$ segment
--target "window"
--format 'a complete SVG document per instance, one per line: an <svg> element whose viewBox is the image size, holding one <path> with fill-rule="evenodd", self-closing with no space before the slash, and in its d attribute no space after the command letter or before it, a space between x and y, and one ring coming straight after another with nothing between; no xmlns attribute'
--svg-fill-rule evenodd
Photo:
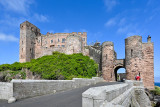
<svg viewBox="0 0 160 107"><path fill-rule="evenodd" d="M51 40L51 43L53 43L53 40Z"/></svg>
<svg viewBox="0 0 160 107"><path fill-rule="evenodd" d="M60 47L60 45L57 46Z"/></svg>
<svg viewBox="0 0 160 107"><path fill-rule="evenodd" d="M65 47L65 45L62 45L62 47Z"/></svg>
<svg viewBox="0 0 160 107"><path fill-rule="evenodd" d="M65 43L65 38L63 38L62 41L62 43Z"/></svg>
<svg viewBox="0 0 160 107"><path fill-rule="evenodd" d="M23 49L22 47L22 51L23 53Z"/></svg>
<svg viewBox="0 0 160 107"><path fill-rule="evenodd" d="M133 55L133 49L131 49L131 58Z"/></svg>
<svg viewBox="0 0 160 107"><path fill-rule="evenodd" d="M59 42L60 42L59 38L58 41Z"/></svg>
<svg viewBox="0 0 160 107"><path fill-rule="evenodd" d="M85 38L83 38L83 41L85 41Z"/></svg>
<svg viewBox="0 0 160 107"><path fill-rule="evenodd" d="M33 53L33 48L30 48L30 53Z"/></svg>
<svg viewBox="0 0 160 107"><path fill-rule="evenodd" d="M22 40L22 44L23 46L23 42Z"/></svg>
<svg viewBox="0 0 160 107"><path fill-rule="evenodd" d="M38 40L38 43L40 43L40 40Z"/></svg>
<svg viewBox="0 0 160 107"><path fill-rule="evenodd" d="M45 44L47 44L47 41L45 41Z"/></svg>
<svg viewBox="0 0 160 107"><path fill-rule="evenodd" d="M107 58L107 53L106 55L106 60Z"/></svg>

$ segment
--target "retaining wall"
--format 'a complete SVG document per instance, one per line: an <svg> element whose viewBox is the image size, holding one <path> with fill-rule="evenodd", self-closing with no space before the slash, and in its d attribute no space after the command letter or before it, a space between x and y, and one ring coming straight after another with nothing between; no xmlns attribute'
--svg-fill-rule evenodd
<svg viewBox="0 0 160 107"><path fill-rule="evenodd" d="M0 83L0 99L8 99L13 96L13 83L1 82Z"/></svg>
<svg viewBox="0 0 160 107"><path fill-rule="evenodd" d="M131 107L129 106L138 107L147 107L151 106L151 103L148 97L145 93L144 88L142 82L125 81L127 82L123 84L110 85L108 86L94 87L89 89L82 94L82 107Z"/></svg>
<svg viewBox="0 0 160 107"><path fill-rule="evenodd" d="M98 83L103 81L103 79L98 77L93 77L92 79L74 78L72 79L74 80L12 80L11 83L4 83L0 82L0 99L8 99L13 96L14 97L17 99L32 97L37 96L53 93L59 92L81 87L90 85Z"/></svg>

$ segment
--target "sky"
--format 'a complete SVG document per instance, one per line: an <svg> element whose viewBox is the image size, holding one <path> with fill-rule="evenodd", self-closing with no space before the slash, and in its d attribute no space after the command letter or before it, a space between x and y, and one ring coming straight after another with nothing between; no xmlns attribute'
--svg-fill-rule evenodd
<svg viewBox="0 0 160 107"><path fill-rule="evenodd" d="M160 28L160 0L0 0L0 60L0 64L19 62L19 48L20 28L20 24L27 20L35 25L40 29L42 34L46 34L47 32L54 33L61 33L66 32L64 33L79 32L87 32L87 41L88 45L90 45L97 41L102 43L105 41L110 41L114 42L114 48L117 53L117 59L125 59L125 44L124 39L130 36L137 35L142 36L143 42L147 42L148 35L150 35L153 43L154 41L154 72L156 80L160 82L160 56L159 58L160 52L160 32L159 34ZM123 72L123 69L120 69L120 72Z"/></svg>

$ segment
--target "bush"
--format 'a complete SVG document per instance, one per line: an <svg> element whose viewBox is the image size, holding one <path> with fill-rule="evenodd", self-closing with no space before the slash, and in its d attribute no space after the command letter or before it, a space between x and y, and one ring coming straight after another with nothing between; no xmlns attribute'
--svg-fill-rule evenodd
<svg viewBox="0 0 160 107"><path fill-rule="evenodd" d="M69 80L76 77L86 78L90 78L97 75L98 65L91 59L87 56L83 56L81 53L77 54L67 55L63 53L55 52L53 52L52 55L43 56L43 57L36 59L32 59L31 62L22 63L16 62L10 65L11 64L6 64L0 65L0 71L10 70L15 71L19 71L23 68L27 68L31 71L37 74L42 75L40 76L44 79L51 79L55 80L60 79L65 79Z"/></svg>
<svg viewBox="0 0 160 107"><path fill-rule="evenodd" d="M0 65L0 71L4 71L9 70L11 69L11 65L9 64L4 64Z"/></svg>
<svg viewBox="0 0 160 107"><path fill-rule="evenodd" d="M91 78L92 76L96 76L96 72L98 68L98 65L92 60L87 56L83 56L82 54L78 54L66 55L62 53L57 52L53 52L53 54L51 55L44 56L40 58L31 60L31 62L26 64L25 66L28 68L30 68L31 71L37 73L41 75L43 79L58 79L62 78L67 79L71 79L75 77L80 77Z"/></svg>
<svg viewBox="0 0 160 107"><path fill-rule="evenodd" d="M157 86L156 85L154 90L151 90L151 92L155 95L160 95L160 87Z"/></svg>

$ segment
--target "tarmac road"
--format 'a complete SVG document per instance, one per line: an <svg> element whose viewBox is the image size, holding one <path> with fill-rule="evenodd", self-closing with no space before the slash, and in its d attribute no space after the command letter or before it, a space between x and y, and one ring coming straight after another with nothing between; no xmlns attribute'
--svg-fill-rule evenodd
<svg viewBox="0 0 160 107"><path fill-rule="evenodd" d="M14 103L8 104L7 101L1 100L0 101L0 107L82 107L82 93L91 87L104 86L106 85L119 84L123 82L100 82L102 83L98 83L94 85L84 87L70 90L69 91L61 92L53 94L41 96L36 97L32 98L23 99L19 100Z"/></svg>

